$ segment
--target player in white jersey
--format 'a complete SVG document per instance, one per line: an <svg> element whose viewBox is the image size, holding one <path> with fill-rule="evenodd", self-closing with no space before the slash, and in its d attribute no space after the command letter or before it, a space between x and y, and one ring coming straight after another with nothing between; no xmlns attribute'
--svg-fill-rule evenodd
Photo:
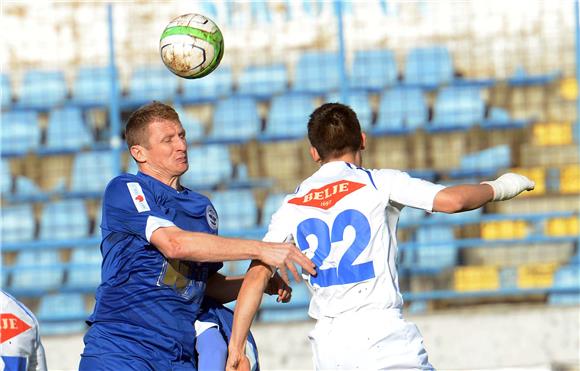
<svg viewBox="0 0 580 371"><path fill-rule="evenodd" d="M532 190L535 184L525 177L515 174L506 174L494 181L477 184L446 187L411 177L406 173L396 170L368 170L361 167L366 138L355 114L349 107L336 103L327 103L315 110L309 119L308 130L312 158L321 164L320 169L302 183L294 194L287 196L279 210L274 214L264 241L283 241L291 235L299 248L317 265L317 276L305 276L312 295L308 314L318 322L309 336L313 348L315 369L431 369L421 335L415 325L402 319L403 300L399 289L396 267L397 244L396 237L398 218L403 207L408 206L434 212L454 213L478 208L490 201L510 199L525 190ZM243 349L249 328L260 303L265 286L275 267L270 267L254 261L249 269L239 294L235 312L227 369L246 369L247 363L243 355Z"/></svg>
<svg viewBox="0 0 580 371"><path fill-rule="evenodd" d="M40 340L38 322L34 315L21 303L9 294L0 289L0 369L5 370L12 370L43 371L47 370L44 351L42 344Z"/></svg>

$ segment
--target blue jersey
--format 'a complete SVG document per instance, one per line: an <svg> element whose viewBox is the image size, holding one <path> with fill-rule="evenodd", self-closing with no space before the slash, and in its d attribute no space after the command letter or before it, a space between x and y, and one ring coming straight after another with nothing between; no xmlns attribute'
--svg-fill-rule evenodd
<svg viewBox="0 0 580 371"><path fill-rule="evenodd" d="M179 192L144 173L119 175L109 183L104 194L101 226L102 234L101 252L103 256L102 271L102 282L97 291L95 308L88 321L92 326L85 338L86 347L83 355L89 356L118 351L146 358L193 359L195 332L193 324L198 317L208 277L221 268L222 263L201 263L166 259L150 242L151 234L160 227L176 226L184 230L216 234L218 226L217 213L207 197L187 189Z"/></svg>

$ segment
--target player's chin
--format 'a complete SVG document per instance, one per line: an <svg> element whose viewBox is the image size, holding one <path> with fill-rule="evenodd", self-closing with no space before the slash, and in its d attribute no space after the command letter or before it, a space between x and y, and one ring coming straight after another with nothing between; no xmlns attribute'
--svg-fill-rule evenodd
<svg viewBox="0 0 580 371"><path fill-rule="evenodd" d="M186 172L188 170L189 166L187 159L182 160L178 161L177 166L177 168L181 173L182 174Z"/></svg>

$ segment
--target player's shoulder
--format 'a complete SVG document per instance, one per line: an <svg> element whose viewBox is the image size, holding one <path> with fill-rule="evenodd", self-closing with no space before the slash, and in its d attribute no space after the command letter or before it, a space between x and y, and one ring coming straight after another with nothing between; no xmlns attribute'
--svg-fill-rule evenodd
<svg viewBox="0 0 580 371"><path fill-rule="evenodd" d="M127 188L127 183L139 183L143 188L147 184L135 174L124 173L117 176L111 180L108 184L106 188L106 193L117 191L121 188Z"/></svg>

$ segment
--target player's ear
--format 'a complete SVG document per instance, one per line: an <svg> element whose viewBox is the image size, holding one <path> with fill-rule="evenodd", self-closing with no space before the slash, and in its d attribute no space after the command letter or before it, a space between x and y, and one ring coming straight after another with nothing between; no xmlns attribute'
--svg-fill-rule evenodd
<svg viewBox="0 0 580 371"><path fill-rule="evenodd" d="M310 154L312 158L315 162L319 163L321 160L320 156L316 148L315 148L311 146L310 149Z"/></svg>
<svg viewBox="0 0 580 371"><path fill-rule="evenodd" d="M133 157L137 162L141 163L146 161L146 152L144 147L140 145L134 145L130 147L130 152Z"/></svg>
<svg viewBox="0 0 580 371"><path fill-rule="evenodd" d="M364 150L366 147L366 133L362 132L361 133L361 145L360 150Z"/></svg>

